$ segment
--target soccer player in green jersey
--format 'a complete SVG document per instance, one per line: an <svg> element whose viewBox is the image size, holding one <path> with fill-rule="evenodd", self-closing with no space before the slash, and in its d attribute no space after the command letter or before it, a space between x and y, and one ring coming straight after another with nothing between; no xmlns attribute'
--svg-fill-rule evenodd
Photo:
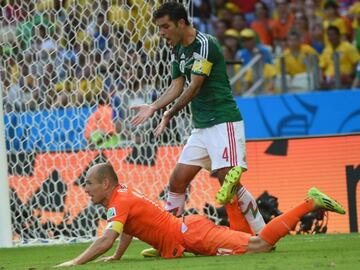
<svg viewBox="0 0 360 270"><path fill-rule="evenodd" d="M226 66L221 46L215 37L198 31L190 24L186 10L183 5L173 2L169 2L160 6L154 13L154 19L161 35L173 50L172 63L172 81L168 89L153 104L144 104L131 107L139 112L132 120L132 124L137 125L146 121L158 110L165 107L171 102L176 101L163 115L162 120L155 130L155 135L160 135L173 116L191 102L191 106L194 128L169 179L170 190L165 208L177 216L181 216L184 210L186 188L202 168L215 172L222 186L215 197L217 202L229 207L230 203L236 194L238 202L235 207L240 207L242 213L255 234L259 233L265 224L263 219L257 208L256 202L252 195L239 183L241 175L247 168L244 130L244 126L241 114L233 97L226 72Z"/></svg>

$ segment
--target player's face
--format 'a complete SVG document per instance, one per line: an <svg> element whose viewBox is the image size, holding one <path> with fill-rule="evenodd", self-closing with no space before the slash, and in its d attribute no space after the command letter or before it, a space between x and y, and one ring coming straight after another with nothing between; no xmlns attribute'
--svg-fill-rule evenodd
<svg viewBox="0 0 360 270"><path fill-rule="evenodd" d="M159 28L159 32L161 37L165 38L166 40L167 45L173 47L179 43L182 37L181 34L181 29L179 26L179 22L177 23L174 22L169 19L169 16L165 16L156 20L156 24Z"/></svg>
<svg viewBox="0 0 360 270"><path fill-rule="evenodd" d="M102 182L98 181L91 175L87 176L86 175L85 186L85 192L90 196L91 200L94 204L101 204L103 201L105 197L104 189L103 185L104 186Z"/></svg>
<svg viewBox="0 0 360 270"><path fill-rule="evenodd" d="M300 41L297 37L293 36L290 36L288 39L288 44L291 49L296 50L300 48Z"/></svg>

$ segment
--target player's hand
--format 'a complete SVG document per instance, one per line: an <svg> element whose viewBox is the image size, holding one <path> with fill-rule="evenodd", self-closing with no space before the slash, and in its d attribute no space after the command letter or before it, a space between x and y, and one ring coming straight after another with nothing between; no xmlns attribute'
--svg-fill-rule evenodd
<svg viewBox="0 0 360 270"><path fill-rule="evenodd" d="M169 111L165 111L163 115L162 119L160 123L156 128L154 132L155 136L156 137L160 136L162 134L170 120L171 119Z"/></svg>
<svg viewBox="0 0 360 270"><path fill-rule="evenodd" d="M106 256L98 258L95 262L107 262L111 261L118 260L121 258L119 257L115 257L115 255L111 255L113 256Z"/></svg>
<svg viewBox="0 0 360 270"><path fill-rule="evenodd" d="M67 261L60 264L54 266L54 268L68 267L77 265L77 263L73 260L69 260L71 261Z"/></svg>
<svg viewBox="0 0 360 270"><path fill-rule="evenodd" d="M136 105L130 106L130 109L133 110L137 110L138 112L135 116L131 121L131 124L136 126L141 124L148 120L154 113L156 110L155 106L147 104L142 104L140 105Z"/></svg>

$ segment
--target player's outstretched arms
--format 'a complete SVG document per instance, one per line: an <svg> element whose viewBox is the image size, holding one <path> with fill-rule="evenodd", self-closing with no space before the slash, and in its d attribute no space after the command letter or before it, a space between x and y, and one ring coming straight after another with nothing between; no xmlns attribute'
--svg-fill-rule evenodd
<svg viewBox="0 0 360 270"><path fill-rule="evenodd" d="M143 123L149 119L156 111L163 108L167 105L175 100L181 93L183 89L185 80L184 77L180 76L172 81L170 85L167 89L154 103L150 104L144 104L132 106L131 105L130 109L138 110L137 114L131 121L131 125L138 125Z"/></svg>
<svg viewBox="0 0 360 270"><path fill-rule="evenodd" d="M165 111L163 115L162 119L158 126L156 127L154 133L155 137L157 137L161 135L165 129L171 118L169 112L170 111Z"/></svg>
<svg viewBox="0 0 360 270"><path fill-rule="evenodd" d="M74 259L54 266L56 268L62 267L66 267L76 265L84 264L92 260L101 255L111 248L114 242L119 235L120 234L112 230L107 229L106 231L105 229L104 235L91 244L91 246L86 249L83 253Z"/></svg>
<svg viewBox="0 0 360 270"><path fill-rule="evenodd" d="M145 122L155 113L157 109L154 105L150 104L142 104L140 105L136 105L130 106L130 109L133 110L137 110L138 112L135 116L131 121L131 124L136 126L141 124Z"/></svg>

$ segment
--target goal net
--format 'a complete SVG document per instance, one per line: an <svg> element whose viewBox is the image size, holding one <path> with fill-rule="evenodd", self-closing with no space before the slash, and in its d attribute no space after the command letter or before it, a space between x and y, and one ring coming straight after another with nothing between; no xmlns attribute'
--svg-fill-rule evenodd
<svg viewBox="0 0 360 270"><path fill-rule="evenodd" d="M134 115L129 106L154 101L169 84L169 50L158 36L151 15L162 1L142 0L114 0L110 1L92 0L34 0L24 1L10 0L1 2L0 32L1 76L1 88L4 113L6 147L13 242L20 244L77 241L86 241L101 233L105 223L104 208L93 206L83 188L85 175L89 167L99 162L111 162L119 176L120 182L134 186L152 199L162 204L166 195L168 178L177 161L183 144L191 130L190 110L183 110L171 123L162 138L154 138L153 130L161 118L161 112L142 126L135 128L128 122ZM215 179L210 179L209 172L202 172L189 188L186 208L196 212L209 214L217 221L216 212L212 207L218 184ZM191 10L190 0L183 0L184 4Z"/></svg>

